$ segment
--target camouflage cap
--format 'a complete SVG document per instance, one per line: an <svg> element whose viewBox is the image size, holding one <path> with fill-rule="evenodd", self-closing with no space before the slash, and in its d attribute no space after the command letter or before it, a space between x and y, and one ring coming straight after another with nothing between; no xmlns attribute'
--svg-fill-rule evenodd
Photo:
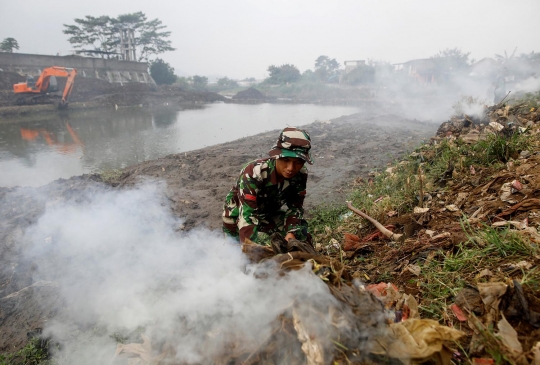
<svg viewBox="0 0 540 365"><path fill-rule="evenodd" d="M292 127L288 127L282 130L276 143L269 152L269 155L273 157L280 158L285 157L300 158L310 164L314 164L310 153L311 145L311 140L309 135L306 131Z"/></svg>

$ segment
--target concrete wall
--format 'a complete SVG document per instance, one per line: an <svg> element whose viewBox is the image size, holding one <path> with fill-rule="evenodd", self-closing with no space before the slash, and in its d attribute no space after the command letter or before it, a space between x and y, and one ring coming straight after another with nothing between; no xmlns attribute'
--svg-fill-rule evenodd
<svg viewBox="0 0 540 365"><path fill-rule="evenodd" d="M29 74L36 76L40 74L43 68L54 66L58 66L76 68L78 72L78 77L92 77L107 80L112 83L121 83L138 82L156 84L148 73L148 67L147 63L136 62L74 56L55 56L0 52L0 70L5 71L17 72L24 75Z"/></svg>

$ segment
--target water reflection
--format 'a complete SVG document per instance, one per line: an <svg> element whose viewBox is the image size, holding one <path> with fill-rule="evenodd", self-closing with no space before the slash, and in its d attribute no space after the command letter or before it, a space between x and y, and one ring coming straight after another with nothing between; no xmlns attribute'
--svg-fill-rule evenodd
<svg viewBox="0 0 540 365"><path fill-rule="evenodd" d="M44 142L48 145L54 147L60 154L69 154L74 153L79 150L80 147L84 147L84 143L80 139L75 131L68 122L65 122L65 128L71 138L70 140L66 138L65 130L58 133L52 132L44 128L34 129L21 127L20 130L21 136L23 140L32 143L40 143ZM57 133L61 137L57 138Z"/></svg>
<svg viewBox="0 0 540 365"><path fill-rule="evenodd" d="M115 111L96 111L57 115L52 119L37 121L19 121L8 123L0 123L0 186L30 185L35 186L42 185L59 178L67 178L85 173L121 168L137 163L175 153L192 150L291 125L303 125L318 120L324 120L358 112L358 108L350 107L306 105L280 105L270 104L250 105L212 104L195 109L178 111L174 109L166 108L150 112L144 109L126 109Z"/></svg>

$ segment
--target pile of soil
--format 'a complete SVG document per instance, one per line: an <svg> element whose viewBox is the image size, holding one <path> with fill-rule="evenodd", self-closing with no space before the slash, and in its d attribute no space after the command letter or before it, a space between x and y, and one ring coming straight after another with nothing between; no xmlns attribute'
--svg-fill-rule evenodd
<svg viewBox="0 0 540 365"><path fill-rule="evenodd" d="M267 98L266 97L263 93L258 90L254 88L250 87L249 89L238 92L237 94L232 97L232 99L237 100L247 101L250 100L259 101L263 101Z"/></svg>
<svg viewBox="0 0 540 365"><path fill-rule="evenodd" d="M17 73L13 72L5 71L0 71L0 90L8 90L12 92L13 90L13 85L17 83L25 82L26 81L26 77Z"/></svg>

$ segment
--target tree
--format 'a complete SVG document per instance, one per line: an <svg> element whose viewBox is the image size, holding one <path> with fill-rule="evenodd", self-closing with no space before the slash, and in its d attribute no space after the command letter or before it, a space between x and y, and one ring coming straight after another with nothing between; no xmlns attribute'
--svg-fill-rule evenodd
<svg viewBox="0 0 540 365"><path fill-rule="evenodd" d="M72 36L67 40L77 48L89 47L95 50L105 52L117 52L117 41L111 23L111 18L107 16L102 16L96 17L90 16L86 16L82 19L76 19L74 20L77 25L64 25L63 33Z"/></svg>
<svg viewBox="0 0 540 365"><path fill-rule="evenodd" d="M13 38L9 37L3 40L0 44L0 51L2 52L13 53L13 49L19 50L19 46L17 40Z"/></svg>
<svg viewBox="0 0 540 365"><path fill-rule="evenodd" d="M354 69L344 75L342 81L343 82L350 85L356 85L370 83L374 81L375 75L375 67L365 64L360 64Z"/></svg>
<svg viewBox="0 0 540 365"><path fill-rule="evenodd" d="M284 65L277 67L273 65L269 66L268 70L270 77L266 80L272 84L280 84L285 83L294 82L300 79L301 75L298 69L294 65L288 64L284 64Z"/></svg>
<svg viewBox="0 0 540 365"><path fill-rule="evenodd" d="M177 77L174 73L174 69L166 62L159 58L158 57L155 61L151 62L150 69L150 75L158 85L170 85L174 83L177 79Z"/></svg>
<svg viewBox="0 0 540 365"><path fill-rule="evenodd" d="M340 66L336 59L330 59L328 56L322 55L316 59L315 64L315 73L320 80L324 82L328 82L334 80L336 83L338 80L337 76L339 76L339 68Z"/></svg>
<svg viewBox="0 0 540 365"><path fill-rule="evenodd" d="M194 75L192 78L193 86L196 89L205 89L208 83L208 78L203 76Z"/></svg>
<svg viewBox="0 0 540 365"><path fill-rule="evenodd" d="M227 77L224 77L217 80L217 85L223 87L228 87L232 88L234 87L238 87L238 82Z"/></svg>
<svg viewBox="0 0 540 365"><path fill-rule="evenodd" d="M449 49L449 48L439 52L431 57L435 62L435 65L439 71L446 72L453 70L458 70L463 69L469 66L473 61L469 59L470 52L466 53L457 48Z"/></svg>
<svg viewBox="0 0 540 365"><path fill-rule="evenodd" d="M167 31L163 31L166 27L159 19L149 20L143 12L137 12L135 13L123 14L113 18L106 16L93 17L91 16L86 16L82 19L75 19L75 25L70 25L64 24L63 34L70 35L69 42L79 49L88 46L98 51L109 52L108 57L112 54L121 54L120 34L122 30L132 30L134 33L134 45L136 48L138 56L138 61L148 61L152 55L157 55L169 51L175 50L171 45L171 41L167 39L172 32Z"/></svg>
<svg viewBox="0 0 540 365"><path fill-rule="evenodd" d="M170 36L171 32L162 30L166 28L158 18L149 21L143 12L133 13L120 15L116 18L111 20L114 30L119 34L121 29L133 29L135 32L135 45L138 47L139 61L148 61L150 56L160 54L169 51L173 51L176 49L171 46L171 41L166 39Z"/></svg>

